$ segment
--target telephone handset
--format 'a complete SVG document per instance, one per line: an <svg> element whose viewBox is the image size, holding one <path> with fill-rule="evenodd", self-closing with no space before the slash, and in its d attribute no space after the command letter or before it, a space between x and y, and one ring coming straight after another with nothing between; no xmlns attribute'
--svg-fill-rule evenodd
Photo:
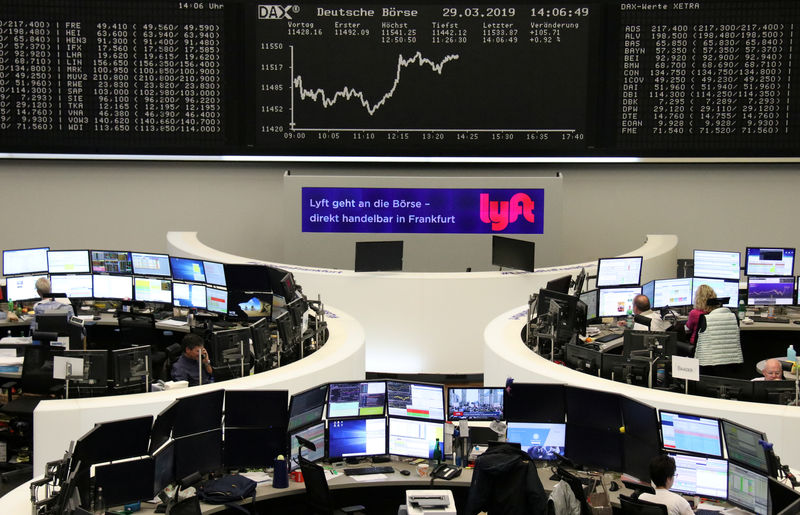
<svg viewBox="0 0 800 515"><path fill-rule="evenodd" d="M443 463L436 466L431 473L431 477L436 478L448 480L454 479L460 475L461 469L453 465Z"/></svg>

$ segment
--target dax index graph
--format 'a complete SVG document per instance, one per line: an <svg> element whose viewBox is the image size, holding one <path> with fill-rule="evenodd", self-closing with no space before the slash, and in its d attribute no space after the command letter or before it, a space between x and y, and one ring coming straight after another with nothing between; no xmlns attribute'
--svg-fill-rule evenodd
<svg viewBox="0 0 800 515"><path fill-rule="evenodd" d="M588 147L592 134L587 134L593 69L596 65L592 5L493 5L454 7L447 5L337 5L299 4L278 6L259 5L254 22L257 34L255 147L266 150L296 154L325 152L333 155L410 153L420 155L507 155L571 151Z"/></svg>

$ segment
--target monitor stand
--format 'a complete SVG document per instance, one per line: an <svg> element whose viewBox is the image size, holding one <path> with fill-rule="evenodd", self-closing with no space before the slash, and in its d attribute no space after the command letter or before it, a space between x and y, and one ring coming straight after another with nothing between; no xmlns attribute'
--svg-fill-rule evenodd
<svg viewBox="0 0 800 515"><path fill-rule="evenodd" d="M356 457L347 457L344 462L350 465L358 465L361 461L361 459Z"/></svg>

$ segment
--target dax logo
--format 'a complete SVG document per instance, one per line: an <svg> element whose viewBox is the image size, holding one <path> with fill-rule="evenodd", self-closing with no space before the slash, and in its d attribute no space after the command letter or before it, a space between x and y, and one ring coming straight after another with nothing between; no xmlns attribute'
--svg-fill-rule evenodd
<svg viewBox="0 0 800 515"><path fill-rule="evenodd" d="M526 193L517 193L513 195L509 201L491 201L487 192L480 194L480 220L485 223L491 223L492 231L500 231L505 229L509 223L515 223L521 214L529 223L535 223L534 209L535 203Z"/></svg>
<svg viewBox="0 0 800 515"><path fill-rule="evenodd" d="M285 6L277 5L258 5L258 18L263 19L278 20L285 19L292 20L291 13L299 11L299 6L295 5L289 5Z"/></svg>

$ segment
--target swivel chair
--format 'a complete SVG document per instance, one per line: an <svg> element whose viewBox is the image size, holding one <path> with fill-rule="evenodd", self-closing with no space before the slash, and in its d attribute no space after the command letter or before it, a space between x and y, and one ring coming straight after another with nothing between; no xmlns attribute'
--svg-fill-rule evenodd
<svg viewBox="0 0 800 515"><path fill-rule="evenodd" d="M364 506L357 505L340 508L334 508L328 487L323 468L301 456L299 460L300 467L303 475L306 492L306 502L313 512L318 515L330 515L359 514L363 515L365 509Z"/></svg>
<svg viewBox="0 0 800 515"><path fill-rule="evenodd" d="M667 506L638 499L634 499L625 495L621 495L619 497L623 515L668 515Z"/></svg>

